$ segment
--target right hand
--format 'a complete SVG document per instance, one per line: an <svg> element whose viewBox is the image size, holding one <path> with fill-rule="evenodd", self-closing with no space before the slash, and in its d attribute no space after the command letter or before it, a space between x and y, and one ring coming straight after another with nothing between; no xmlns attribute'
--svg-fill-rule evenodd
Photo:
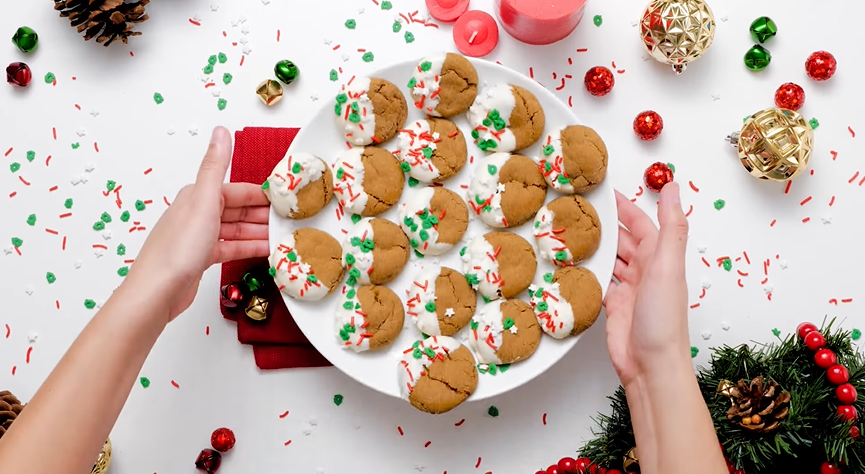
<svg viewBox="0 0 865 474"><path fill-rule="evenodd" d="M621 224L619 228L618 255L614 270L615 281L611 283L606 299L608 348L612 362L623 384L627 386L636 379L651 374L651 370L660 371L670 368L670 364L690 366L690 347L687 316L688 302L684 260L688 234L688 224L681 207L678 183L669 183L662 189L658 211L659 230L645 213L621 194L616 192L617 205Z"/></svg>

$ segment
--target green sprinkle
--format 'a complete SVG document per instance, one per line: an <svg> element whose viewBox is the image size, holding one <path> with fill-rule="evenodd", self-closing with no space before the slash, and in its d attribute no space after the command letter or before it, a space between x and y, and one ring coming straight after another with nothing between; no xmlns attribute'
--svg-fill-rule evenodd
<svg viewBox="0 0 865 474"><path fill-rule="evenodd" d="M503 365L498 365L500 373L504 373L510 368L510 364L505 364Z"/></svg>
<svg viewBox="0 0 865 474"><path fill-rule="evenodd" d="M352 214L351 219L354 224L360 223L359 222L362 220L362 216L358 214Z"/></svg>
<svg viewBox="0 0 865 474"><path fill-rule="evenodd" d="M730 259L728 258L729 259L725 259L722 263L724 269L729 272L732 268L732 263Z"/></svg>
<svg viewBox="0 0 865 474"><path fill-rule="evenodd" d="M428 219L427 219L422 222L422 228L425 229L429 229L433 227L433 223Z"/></svg>
<svg viewBox="0 0 865 474"><path fill-rule="evenodd" d="M676 171L675 167L673 163L667 163L667 165L674 174Z"/></svg>
<svg viewBox="0 0 865 474"><path fill-rule="evenodd" d="M415 37L412 32L407 31L404 36L404 38L405 42L409 44L414 42L415 41Z"/></svg>
<svg viewBox="0 0 865 474"><path fill-rule="evenodd" d="M135 202L135 206L136 210L141 211L145 210L146 208L146 206L144 202L140 200L138 200Z"/></svg>
<svg viewBox="0 0 865 474"><path fill-rule="evenodd" d="M417 79L413 78L411 78L407 85L407 86L409 89L413 89L417 84Z"/></svg>
<svg viewBox="0 0 865 474"><path fill-rule="evenodd" d="M117 270L117 274L122 277L128 276L127 275L130 269L126 266L125 266L123 267L122 267Z"/></svg>
<svg viewBox="0 0 865 474"><path fill-rule="evenodd" d="M436 216L431 214L427 220L427 221L433 225L437 225L439 222L439 218Z"/></svg>
<svg viewBox="0 0 865 474"><path fill-rule="evenodd" d="M45 76L44 79L46 84L50 84L54 82L56 78L56 77L52 72L48 72Z"/></svg>
<svg viewBox="0 0 865 474"><path fill-rule="evenodd" d="M317 283L318 281L317 275L311 274L307 276L307 281L309 281L311 283Z"/></svg>
<svg viewBox="0 0 865 474"><path fill-rule="evenodd" d="M345 255L345 260L347 265L354 265L356 262L354 255L349 253Z"/></svg>
<svg viewBox="0 0 865 474"><path fill-rule="evenodd" d="M749 115L743 118L743 124L745 121L746 123L748 119L751 118L751 115Z"/></svg>
<svg viewBox="0 0 865 474"><path fill-rule="evenodd" d="M489 166L488 164L487 170L490 175L494 175L496 174L498 170L496 166L491 164Z"/></svg>
<svg viewBox="0 0 865 474"><path fill-rule="evenodd" d="M118 256L124 256L126 253L126 246L123 244L119 244L117 247L116 252Z"/></svg>
<svg viewBox="0 0 865 474"><path fill-rule="evenodd" d="M471 285L478 285L479 283L479 278L477 274L467 274L466 277L467 282Z"/></svg>
<svg viewBox="0 0 865 474"><path fill-rule="evenodd" d="M544 312L548 310L548 304L546 301L542 301L537 304L537 309L542 312Z"/></svg>
<svg viewBox="0 0 865 474"><path fill-rule="evenodd" d="M353 286L358 283L357 282L357 278L352 276L347 279L347 285L349 286Z"/></svg>
<svg viewBox="0 0 865 474"><path fill-rule="evenodd" d="M345 171L341 166L337 171L336 175L337 179L342 180L344 176L345 172Z"/></svg>
<svg viewBox="0 0 865 474"><path fill-rule="evenodd" d="M472 130L471 135L473 139L478 140L480 136L479 131L477 130Z"/></svg>
<svg viewBox="0 0 865 474"><path fill-rule="evenodd" d="M73 206L73 199L69 198L67 198L64 202L64 207L67 209L71 209Z"/></svg>
<svg viewBox="0 0 865 474"><path fill-rule="evenodd" d="M361 118L359 114L355 112L351 112L349 116L349 121L353 123L359 123L361 120Z"/></svg>
<svg viewBox="0 0 865 474"><path fill-rule="evenodd" d="M268 270L268 272L271 277L275 277L277 272L276 268L274 267L270 267Z"/></svg>
<svg viewBox="0 0 865 474"><path fill-rule="evenodd" d="M337 70L333 69L332 69L329 74L329 77L331 81L335 81L334 82L339 80L339 76Z"/></svg>
<svg viewBox="0 0 865 474"><path fill-rule="evenodd" d="M213 73L214 69L212 65L209 64L202 68L202 70L205 75L209 75Z"/></svg>
<svg viewBox="0 0 865 474"><path fill-rule="evenodd" d="M215 65L217 61L217 56L215 55L211 55L208 59L207 61L210 66Z"/></svg>
<svg viewBox="0 0 865 474"><path fill-rule="evenodd" d="M699 349L696 347L692 346L691 349L691 357L695 359L699 352Z"/></svg>
<svg viewBox="0 0 865 474"><path fill-rule="evenodd" d="M391 1L387 0L386 0L381 3L381 9L384 10L390 10L393 6Z"/></svg>
<svg viewBox="0 0 865 474"><path fill-rule="evenodd" d="M545 282L549 284L553 283L554 278L552 273L546 273L543 278Z"/></svg>
<svg viewBox="0 0 865 474"><path fill-rule="evenodd" d="M851 333L851 336L852 340L858 340L861 338L862 334L861 330L854 328Z"/></svg>
<svg viewBox="0 0 865 474"><path fill-rule="evenodd" d="M286 254L286 258L290 261L292 262L296 262L297 258L297 256L295 252L293 251L291 251Z"/></svg>
<svg viewBox="0 0 865 474"><path fill-rule="evenodd" d="M348 291L346 295L347 298L352 299L354 298L356 294L356 290L352 289Z"/></svg>
<svg viewBox="0 0 865 474"><path fill-rule="evenodd" d="M434 152L433 152L432 148L428 147L424 147L423 149L422 147L422 152L425 158L429 159L433 156Z"/></svg>
<svg viewBox="0 0 865 474"><path fill-rule="evenodd" d="M411 169L411 165L407 162L402 162L400 165L403 172L409 172Z"/></svg>
<svg viewBox="0 0 865 474"><path fill-rule="evenodd" d="M36 224L37 219L35 214L32 214L28 216L27 221L26 221L28 225L33 226Z"/></svg>
<svg viewBox="0 0 865 474"><path fill-rule="evenodd" d="M431 348L428 347L423 350L424 354L428 356L430 358L435 358L436 354L434 350Z"/></svg>
<svg viewBox="0 0 865 474"><path fill-rule="evenodd" d="M412 354L415 359L419 359L423 357L423 353L419 348L415 348Z"/></svg>
<svg viewBox="0 0 865 474"><path fill-rule="evenodd" d="M336 96L336 100L338 104L343 104L347 102L348 100L348 98L346 94L342 93Z"/></svg>
<svg viewBox="0 0 865 474"><path fill-rule="evenodd" d="M555 259L558 261L563 261L567 259L568 255L566 251L557 251L555 255Z"/></svg>
<svg viewBox="0 0 865 474"><path fill-rule="evenodd" d="M363 54L362 59L363 61L368 63L374 61L374 54L371 52L367 52Z"/></svg>
<svg viewBox="0 0 865 474"><path fill-rule="evenodd" d="M302 170L302 166L299 162L295 162L291 170L293 174L297 174L301 172Z"/></svg>
<svg viewBox="0 0 865 474"><path fill-rule="evenodd" d="M100 217L101 220L106 223L110 223L112 220L111 215L104 211Z"/></svg>
<svg viewBox="0 0 865 474"><path fill-rule="evenodd" d="M595 15L593 19L593 24L594 22L595 26L599 27L602 25L603 21L603 19L601 15Z"/></svg>
<svg viewBox="0 0 865 474"><path fill-rule="evenodd" d="M101 231L105 229L105 223L100 220L93 224L92 228L97 231Z"/></svg>
<svg viewBox="0 0 865 474"><path fill-rule="evenodd" d="M432 63L428 61L426 61L420 64L420 66L422 71L425 72L429 71L432 67Z"/></svg>
<svg viewBox="0 0 865 474"><path fill-rule="evenodd" d="M414 223L414 221L412 217L410 216L406 216L403 221L404 225L408 227L411 227Z"/></svg>
<svg viewBox="0 0 865 474"><path fill-rule="evenodd" d="M263 190L268 190L270 187L269 180L262 183L261 188Z"/></svg>
<svg viewBox="0 0 865 474"><path fill-rule="evenodd" d="M503 326L505 330L509 330L510 328L514 326L515 322L514 321L512 318L506 318L503 323Z"/></svg>
<svg viewBox="0 0 865 474"><path fill-rule="evenodd" d="M436 311L436 304L433 302L427 302L425 306L426 311L431 312L431 313Z"/></svg>
<svg viewBox="0 0 865 474"><path fill-rule="evenodd" d="M347 341L351 338L350 337L348 333L345 329L340 329L339 333L340 337L343 341Z"/></svg>
<svg viewBox="0 0 865 474"><path fill-rule="evenodd" d="M550 171L552 168L552 164L549 162L545 162L544 165L544 170L546 171Z"/></svg>
<svg viewBox="0 0 865 474"><path fill-rule="evenodd" d="M481 367L480 363L479 365L478 363L477 368L478 372L482 374L488 373L486 372L489 371L485 368Z"/></svg>
<svg viewBox="0 0 865 474"><path fill-rule="evenodd" d="M493 125L493 121L489 118L485 118L484 120L483 118L482 124L487 127L489 127Z"/></svg>
<svg viewBox="0 0 865 474"><path fill-rule="evenodd" d="M55 274L51 272L47 272L46 275L46 279L49 284L53 284L56 280L56 278Z"/></svg>
<svg viewBox="0 0 865 474"><path fill-rule="evenodd" d="M333 397L333 402L336 406L340 406L343 402L344 400L344 396L340 394L335 394Z"/></svg>
<svg viewBox="0 0 865 474"><path fill-rule="evenodd" d="M129 211L125 211L121 214L120 219L123 222L128 222L130 218L130 215ZM70 208L71 206L71 199L70 199L66 201L70 201Z"/></svg>
<svg viewBox="0 0 865 474"><path fill-rule="evenodd" d="M219 98L217 102L217 109L221 111L225 109L227 105L227 100L223 98Z"/></svg>
<svg viewBox="0 0 865 474"><path fill-rule="evenodd" d="M419 181L413 177L409 177L408 184L410 187L414 187L418 185L419 183Z"/></svg>
<svg viewBox="0 0 865 474"><path fill-rule="evenodd" d="M353 19L347 19L345 23L345 27L352 30L356 28L357 24L355 20Z"/></svg>
<svg viewBox="0 0 865 474"><path fill-rule="evenodd" d="M482 295L482 298L485 303L490 303L491 301L492 300L488 297L484 295Z"/></svg>
<svg viewBox="0 0 865 474"><path fill-rule="evenodd" d="M148 388L150 385L150 380L146 377L140 377L139 381L143 388Z"/></svg>
<svg viewBox="0 0 865 474"><path fill-rule="evenodd" d="M23 240L17 237L13 237L11 240L12 245L17 248L23 246Z"/></svg>
<svg viewBox="0 0 865 474"><path fill-rule="evenodd" d="M228 73L224 73L223 76L223 81L225 85L227 85L231 83L233 79L233 78L232 74Z"/></svg>
<svg viewBox="0 0 865 474"><path fill-rule="evenodd" d="M112 191L116 188L116 182L112 180L108 180L106 183L106 187L107 191L111 192Z"/></svg>
<svg viewBox="0 0 865 474"><path fill-rule="evenodd" d="M780 336L781 332L779 329L775 328L773 328L772 331L773 335L777 337Z"/></svg>
<svg viewBox="0 0 865 474"><path fill-rule="evenodd" d="M20 163L16 162L14 162L10 164L10 171L13 173L17 172L20 168L21 167Z"/></svg>
<svg viewBox="0 0 865 474"><path fill-rule="evenodd" d="M402 24L398 21L394 21L392 28L393 32L396 33L400 32L402 28Z"/></svg>
<svg viewBox="0 0 865 474"><path fill-rule="evenodd" d="M349 272L349 275L354 278L360 278L360 270L356 268L352 268Z"/></svg>
<svg viewBox="0 0 865 474"><path fill-rule="evenodd" d="M161 104L164 102L164 98L161 93L156 92L153 96L153 99L157 105Z"/></svg>
<svg viewBox="0 0 865 474"><path fill-rule="evenodd" d="M36 155L35 151L29 151L26 153L26 157L29 162L33 162L36 156Z"/></svg>
<svg viewBox="0 0 865 474"><path fill-rule="evenodd" d="M535 296L540 297L538 298L542 297L543 293L544 293L544 289L542 288L538 288L535 292Z"/></svg>
<svg viewBox="0 0 865 474"><path fill-rule="evenodd" d="M531 299L532 298L535 296L535 295L532 289L529 288L527 291Z"/></svg>
<svg viewBox="0 0 865 474"><path fill-rule="evenodd" d="M809 124L812 129L812 130L818 128L820 124L818 120L815 118L813 118L809 120Z"/></svg>
<svg viewBox="0 0 865 474"><path fill-rule="evenodd" d="M424 229L422 229L419 234L420 239L423 241L427 241L429 238L430 237L428 231Z"/></svg>
<svg viewBox="0 0 865 474"><path fill-rule="evenodd" d="M543 149L543 154L546 156L548 156L555 152L555 148L551 145L545 145Z"/></svg>
<svg viewBox="0 0 865 474"><path fill-rule="evenodd" d="M414 249L415 256L422 259L425 258L424 254L423 254L416 249Z"/></svg>
<svg viewBox="0 0 865 474"><path fill-rule="evenodd" d="M84 304L87 309L91 309L95 308L96 304L94 300L90 299L85 299Z"/></svg>
<svg viewBox="0 0 865 474"><path fill-rule="evenodd" d="M373 240L370 238L368 238L363 241L362 246L371 250L375 248L375 244Z"/></svg>
<svg viewBox="0 0 865 474"><path fill-rule="evenodd" d="M416 340L412 345L412 347L416 349L420 347L421 342L420 340Z"/></svg>
<svg viewBox="0 0 865 474"><path fill-rule="evenodd" d="M347 301L343 304L343 308L347 310L352 310L354 306L353 302L351 301Z"/></svg>
<svg viewBox="0 0 865 474"><path fill-rule="evenodd" d="M355 236L350 239L350 242L353 247L357 247L361 245L362 243L362 239L361 241L360 237Z"/></svg>
<svg viewBox="0 0 865 474"><path fill-rule="evenodd" d="M80 147L80 143L78 142L74 143L72 143L71 146L73 150L78 149Z"/></svg>
<svg viewBox="0 0 865 474"><path fill-rule="evenodd" d="M725 204L725 201L721 199L719 199L714 202L714 206L716 210L720 210L724 208Z"/></svg>
<svg viewBox="0 0 865 474"><path fill-rule="evenodd" d="M225 64L228 60L228 58L226 54L221 52L218 55L218 60L220 64Z"/></svg>
<svg viewBox="0 0 865 474"><path fill-rule="evenodd" d="M499 415L499 411L497 407L495 406L490 406L487 412L491 417L498 417ZM494 365L491 365L490 368L494 367Z"/></svg>
<svg viewBox="0 0 865 474"><path fill-rule="evenodd" d="M568 177L564 174L559 174L557 178L556 179L558 183L563 184L568 184L570 181Z"/></svg>
<svg viewBox="0 0 865 474"><path fill-rule="evenodd" d="M488 370L489 373L494 376L496 375L498 370L496 365L494 364L490 364Z"/></svg>
<svg viewBox="0 0 865 474"><path fill-rule="evenodd" d="M410 241L410 243L413 248L417 248L420 244L418 240L414 238L413 237Z"/></svg>
<svg viewBox="0 0 865 474"><path fill-rule="evenodd" d="M506 122L502 119L494 119L493 124L494 128L498 131L500 131L506 128L507 126Z"/></svg>

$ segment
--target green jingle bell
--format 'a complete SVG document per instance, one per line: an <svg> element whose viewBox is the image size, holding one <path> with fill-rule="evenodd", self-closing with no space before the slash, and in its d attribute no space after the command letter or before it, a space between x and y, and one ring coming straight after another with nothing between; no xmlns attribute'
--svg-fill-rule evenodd
<svg viewBox="0 0 865 474"><path fill-rule="evenodd" d="M260 291L265 285L265 280L256 272L247 272L242 278L242 282L249 288L250 292L254 293Z"/></svg>
<svg viewBox="0 0 865 474"><path fill-rule="evenodd" d="M295 81L299 76L299 69L292 61L286 60L282 60L276 64L274 69L275 75L280 81L287 85L288 85Z"/></svg>
<svg viewBox="0 0 865 474"><path fill-rule="evenodd" d="M763 43L774 37L777 33L777 27L774 21L768 17L764 16L753 21L750 27L750 32L755 41L759 43Z"/></svg>
<svg viewBox="0 0 865 474"><path fill-rule="evenodd" d="M18 28L12 39L13 44L23 53L29 53L35 50L38 44L38 34L30 27L23 26L23 27Z"/></svg>
<svg viewBox="0 0 865 474"><path fill-rule="evenodd" d="M747 68L753 71L758 72L764 70L770 64L772 57L770 52L766 48L756 43L753 47L748 50L744 57L744 62Z"/></svg>

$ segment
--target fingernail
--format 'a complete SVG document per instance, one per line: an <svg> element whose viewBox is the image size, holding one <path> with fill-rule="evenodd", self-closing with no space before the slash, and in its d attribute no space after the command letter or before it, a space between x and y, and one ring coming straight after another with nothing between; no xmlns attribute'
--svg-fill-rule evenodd
<svg viewBox="0 0 865 474"><path fill-rule="evenodd" d="M212 134L210 142L212 144L217 144L221 141L224 131L225 130L221 127L215 127L212 133Z"/></svg>
<svg viewBox="0 0 865 474"><path fill-rule="evenodd" d="M667 201L671 204L680 204L681 201L680 196L680 189L677 183L673 182L665 186L662 194L662 198Z"/></svg>

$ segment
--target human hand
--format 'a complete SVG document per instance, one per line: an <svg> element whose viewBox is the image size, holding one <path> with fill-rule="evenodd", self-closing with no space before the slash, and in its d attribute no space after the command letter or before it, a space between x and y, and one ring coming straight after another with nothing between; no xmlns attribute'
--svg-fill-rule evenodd
<svg viewBox="0 0 865 474"><path fill-rule="evenodd" d="M258 185L246 183L223 183L231 158L232 145L230 133L224 128L218 127L214 129L208 150L201 164L195 183L182 188L168 210L164 213L150 233L126 281L138 288L154 289L156 304L165 304L170 322L193 302L203 272L216 263L269 255L268 230L269 202Z"/></svg>
<svg viewBox="0 0 865 474"><path fill-rule="evenodd" d="M620 225L619 229L618 256L614 269L614 276L619 283L612 282L606 297L608 347L612 362L624 386L653 369L662 370L670 364L689 360L689 338L687 318L687 288L684 259L688 234L688 224L681 207L678 183L669 183L662 189L658 211L659 230L645 213L620 193L616 193Z"/></svg>

